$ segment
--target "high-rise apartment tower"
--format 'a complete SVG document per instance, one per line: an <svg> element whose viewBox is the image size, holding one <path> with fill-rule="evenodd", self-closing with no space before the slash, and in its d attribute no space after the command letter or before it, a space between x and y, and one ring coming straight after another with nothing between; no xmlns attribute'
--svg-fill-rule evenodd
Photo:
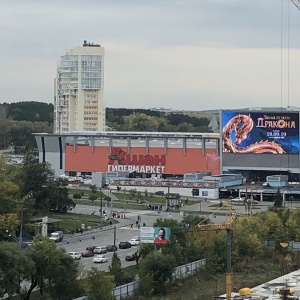
<svg viewBox="0 0 300 300"><path fill-rule="evenodd" d="M69 50L60 58L57 69L57 77L55 81L54 114L54 133L58 133L78 131L105 131L105 108L103 100L104 66L104 48L99 45L84 41L83 45Z"/></svg>

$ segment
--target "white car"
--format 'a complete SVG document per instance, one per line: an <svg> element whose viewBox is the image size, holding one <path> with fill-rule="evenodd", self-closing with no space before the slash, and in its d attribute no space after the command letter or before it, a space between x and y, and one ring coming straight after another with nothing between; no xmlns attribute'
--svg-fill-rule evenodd
<svg viewBox="0 0 300 300"><path fill-rule="evenodd" d="M133 246L141 245L140 244L140 239L138 236L137 238L133 238L129 240L129 243Z"/></svg>
<svg viewBox="0 0 300 300"><path fill-rule="evenodd" d="M108 252L107 251L106 247L102 246L97 246L99 247L95 247L94 252L93 250L94 254L100 254Z"/></svg>
<svg viewBox="0 0 300 300"><path fill-rule="evenodd" d="M243 197L237 197L235 198L234 198L230 201L235 202L244 202L245 198Z"/></svg>
<svg viewBox="0 0 300 300"><path fill-rule="evenodd" d="M102 255L98 255L94 257L93 260L94 263L103 263L108 262L108 258L106 256Z"/></svg>
<svg viewBox="0 0 300 300"><path fill-rule="evenodd" d="M81 259L81 253L77 252L70 252L68 253L70 257L71 256L73 259L77 260Z"/></svg>

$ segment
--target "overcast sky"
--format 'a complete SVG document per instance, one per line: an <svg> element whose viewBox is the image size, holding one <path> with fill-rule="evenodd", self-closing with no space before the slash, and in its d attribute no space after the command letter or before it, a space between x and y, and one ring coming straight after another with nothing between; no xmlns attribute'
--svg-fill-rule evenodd
<svg viewBox="0 0 300 300"><path fill-rule="evenodd" d="M67 49L82 45L83 40L101 44L105 49L104 78L104 100L107 107L151 108L156 107L190 110L219 109L262 106L299 106L300 50L300 13L290 0L59 0L44 1L38 0L0 0L0 103L29 100L53 103L54 88L53 79L56 75L57 62Z"/></svg>

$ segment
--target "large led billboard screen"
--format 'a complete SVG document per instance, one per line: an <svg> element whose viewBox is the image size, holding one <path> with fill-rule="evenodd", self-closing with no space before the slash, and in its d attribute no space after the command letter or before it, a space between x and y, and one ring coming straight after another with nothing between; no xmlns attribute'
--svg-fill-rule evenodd
<svg viewBox="0 0 300 300"><path fill-rule="evenodd" d="M284 154L299 154L299 114L287 112L285 113L258 112L244 112L222 111L222 141L223 153L259 154L261 153Z"/></svg>

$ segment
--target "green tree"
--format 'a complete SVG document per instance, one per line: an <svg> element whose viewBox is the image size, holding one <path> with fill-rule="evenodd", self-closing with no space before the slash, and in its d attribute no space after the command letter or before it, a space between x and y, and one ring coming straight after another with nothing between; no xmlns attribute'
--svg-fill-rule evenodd
<svg viewBox="0 0 300 300"><path fill-rule="evenodd" d="M10 131L11 142L14 146L16 148L20 147L24 149L23 151L31 150L36 148L36 142L35 137L31 134L34 133L42 132L51 133L52 131L52 126L47 123L43 122L39 122L19 121L12 121L12 123Z"/></svg>
<svg viewBox="0 0 300 300"><path fill-rule="evenodd" d="M38 159L30 151L25 157L18 180L21 190L21 197L28 195L32 198L34 203L33 207L37 214L38 212L46 213L51 209L60 212L67 212L71 208L75 207L74 201L68 197L67 181L63 179L54 180L52 171L49 165L45 163L39 163Z"/></svg>
<svg viewBox="0 0 300 300"><path fill-rule="evenodd" d="M124 117L125 124L127 124L128 130L135 131L157 131L159 124L158 120L154 117L149 116L143 113L134 113L134 114Z"/></svg>
<svg viewBox="0 0 300 300"><path fill-rule="evenodd" d="M7 110L5 106L0 105L0 149L7 149L10 144L11 143L9 134L10 134L11 129L11 125L12 121L7 117Z"/></svg>
<svg viewBox="0 0 300 300"><path fill-rule="evenodd" d="M25 277L26 270L31 267L31 261L27 258L25 254L15 243L1 242L0 245L0 255L1 259L0 270L0 274L1 278L0 283L0 295L1 299L6 293L10 296L20 293L20 284Z"/></svg>
<svg viewBox="0 0 300 300"><path fill-rule="evenodd" d="M49 203L49 208L54 211L62 213L65 213L76 206L75 202L69 197L69 190L67 187L68 183L66 179L59 178L59 179L54 180L50 177L47 181L47 186L45 187L45 191L44 195L45 199L47 199Z"/></svg>
<svg viewBox="0 0 300 300"><path fill-rule="evenodd" d="M282 199L280 191L280 190L279 186L276 194L274 198L274 207L282 207Z"/></svg>
<svg viewBox="0 0 300 300"><path fill-rule="evenodd" d="M176 127L176 132L194 132L195 130L195 129L192 124L184 122L185 123L181 123L177 126Z"/></svg>
<svg viewBox="0 0 300 300"><path fill-rule="evenodd" d="M19 227L20 223L20 221L18 215L15 213L7 213L5 214L0 215L0 240L12 240L9 238L9 234L15 234L18 227Z"/></svg>
<svg viewBox="0 0 300 300"><path fill-rule="evenodd" d="M111 264L108 269L109 269L110 274L114 276L115 284L117 286L122 285L123 283L123 271L121 265L121 261L117 253L118 252L114 252L114 255L113 253Z"/></svg>
<svg viewBox="0 0 300 300"><path fill-rule="evenodd" d="M114 300L115 298L112 293L113 292L114 284L114 276L110 275L103 271L99 270L95 268L92 268L88 273L87 279L89 291L88 296L90 300Z"/></svg>
<svg viewBox="0 0 300 300"><path fill-rule="evenodd" d="M57 248L54 242L47 238L37 237L34 241L32 246L27 249L27 256L33 263L33 267L28 269L26 275L27 279L30 283L30 286L23 298L24 300L28 300L34 288L39 287L40 294L43 295L45 291L50 294L55 299L64 300L72 299L80 294L80 290L78 289L78 285L73 285L76 281L79 271L79 264L66 254L66 251L62 248Z"/></svg>
<svg viewBox="0 0 300 300"><path fill-rule="evenodd" d="M145 258L141 261L139 269L140 283L140 287L146 294L145 296L149 297L153 295L158 295L165 294L167 287L167 282L171 279L176 265L176 261L174 255L165 254L157 251L151 253Z"/></svg>

